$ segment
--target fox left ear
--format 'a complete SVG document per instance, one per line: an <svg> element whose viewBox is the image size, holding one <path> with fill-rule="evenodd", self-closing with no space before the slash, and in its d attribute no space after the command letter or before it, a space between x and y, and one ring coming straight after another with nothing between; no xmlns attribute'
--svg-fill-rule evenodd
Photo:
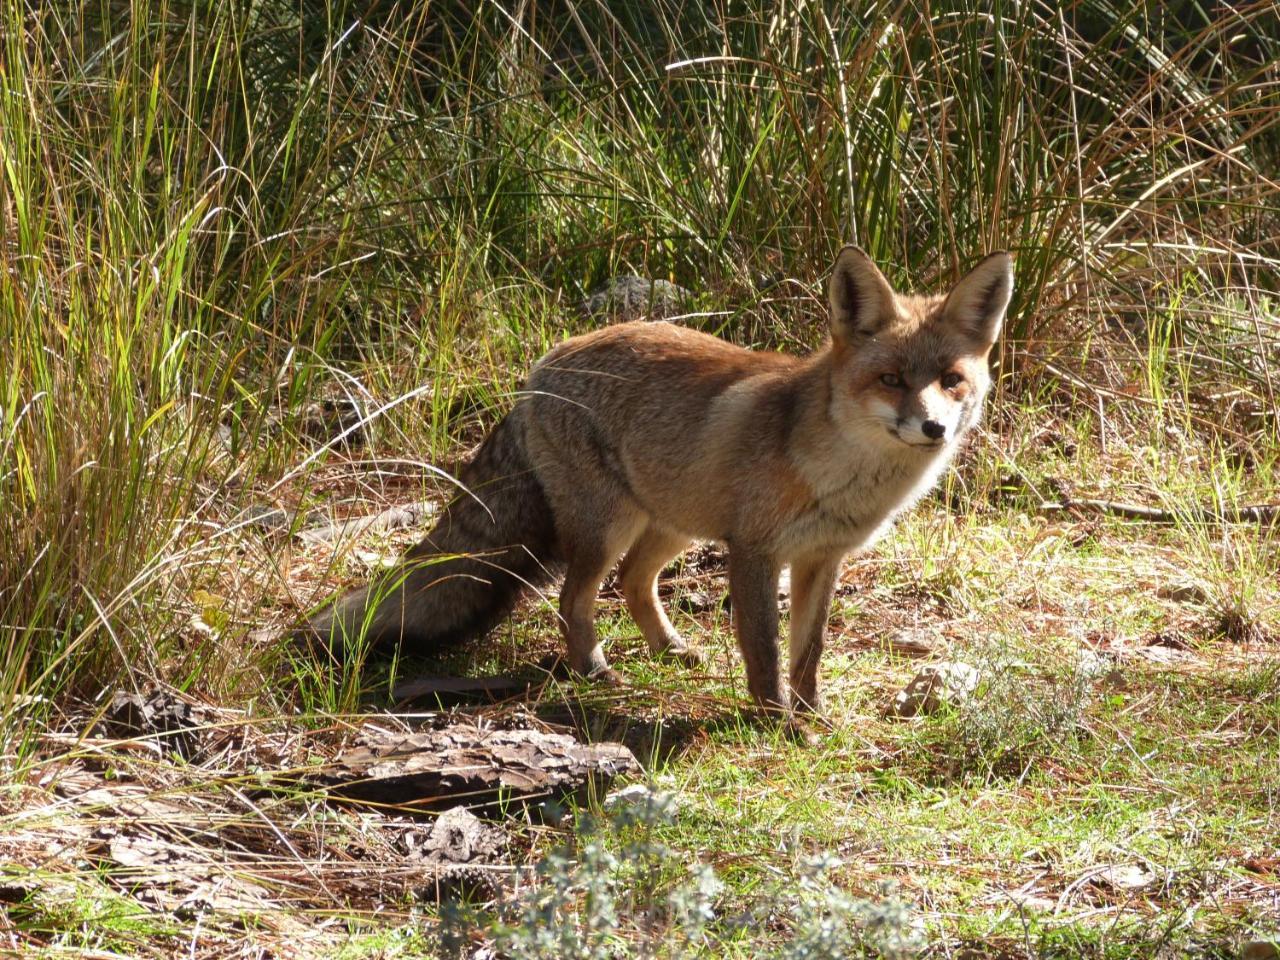
<svg viewBox="0 0 1280 960"><path fill-rule="evenodd" d="M946 322L957 326L984 344L992 345L998 337L1013 290L1013 264L1011 256L1006 251L998 251L987 256L952 289L945 302L942 315Z"/></svg>

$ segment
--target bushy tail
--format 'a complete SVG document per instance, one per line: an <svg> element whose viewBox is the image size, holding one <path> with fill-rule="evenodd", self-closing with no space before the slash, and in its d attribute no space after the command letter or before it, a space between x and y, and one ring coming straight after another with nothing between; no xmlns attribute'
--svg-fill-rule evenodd
<svg viewBox="0 0 1280 960"><path fill-rule="evenodd" d="M553 520L548 502L527 458L519 407L491 432L459 477L464 489L454 498L430 533L407 553L395 568L341 598L309 620L305 633L334 650L361 636L375 645L400 644L406 653L424 653L486 633L509 613L523 592L551 580L558 559Z"/></svg>

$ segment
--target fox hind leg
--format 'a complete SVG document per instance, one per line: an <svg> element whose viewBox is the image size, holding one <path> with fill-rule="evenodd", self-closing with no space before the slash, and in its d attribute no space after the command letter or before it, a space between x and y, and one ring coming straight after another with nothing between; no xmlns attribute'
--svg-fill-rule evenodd
<svg viewBox="0 0 1280 960"><path fill-rule="evenodd" d="M571 513L558 512L558 535L568 564L559 602L562 629L568 650L569 665L573 671L588 677L617 681L618 677L609 666L595 629L595 607L602 580L619 555L633 542L642 527L643 519L636 510L616 507L608 512L583 510L580 502Z"/></svg>
<svg viewBox="0 0 1280 960"><path fill-rule="evenodd" d="M650 650L655 656L672 658L688 666L700 665L704 660L696 648L689 646L676 630L659 603L657 591L657 575L665 565L688 546L689 538L650 523L641 533L627 553L619 568L618 581L631 615L640 629Z"/></svg>

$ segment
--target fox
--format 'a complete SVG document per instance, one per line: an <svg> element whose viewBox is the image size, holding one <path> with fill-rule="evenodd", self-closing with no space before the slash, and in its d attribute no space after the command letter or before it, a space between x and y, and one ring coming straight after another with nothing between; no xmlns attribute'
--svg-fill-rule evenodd
<svg viewBox="0 0 1280 960"><path fill-rule="evenodd" d="M987 255L944 295L899 295L866 252L848 245L839 251L828 279L829 337L809 356L747 349L690 328L663 322L630 322L606 327L561 341L534 365L519 398L458 474L460 492L441 512L435 525L391 570L321 610L306 626L309 635L331 645L357 636L419 654L486 634L510 613L521 596L563 577L557 606L569 668L579 675L618 683L595 629L594 610L601 583L617 562L616 582L651 654L695 666L704 654L680 634L658 602L657 575L695 540L724 543L733 626L753 704L764 714L800 720L820 714L818 668L838 576L846 555L869 548L909 508L932 488L980 417L991 382L989 359L1013 292L1013 258L1003 250ZM787 684L780 665L778 586L781 570L789 565L791 590Z"/></svg>

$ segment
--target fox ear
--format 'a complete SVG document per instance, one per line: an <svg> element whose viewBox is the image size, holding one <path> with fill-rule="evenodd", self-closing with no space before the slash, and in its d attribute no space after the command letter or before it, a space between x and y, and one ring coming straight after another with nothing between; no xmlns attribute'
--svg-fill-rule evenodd
<svg viewBox="0 0 1280 960"><path fill-rule="evenodd" d="M851 343L862 337L871 336L882 329L893 308L894 292L886 279L869 256L858 247L846 245L838 255L833 268L828 287L831 316L830 321L833 338L840 342Z"/></svg>
<svg viewBox="0 0 1280 960"><path fill-rule="evenodd" d="M1011 256L1006 251L998 251L987 256L952 289L944 304L943 315L945 321L956 326L987 345L993 344L998 337L1013 290L1013 265Z"/></svg>

